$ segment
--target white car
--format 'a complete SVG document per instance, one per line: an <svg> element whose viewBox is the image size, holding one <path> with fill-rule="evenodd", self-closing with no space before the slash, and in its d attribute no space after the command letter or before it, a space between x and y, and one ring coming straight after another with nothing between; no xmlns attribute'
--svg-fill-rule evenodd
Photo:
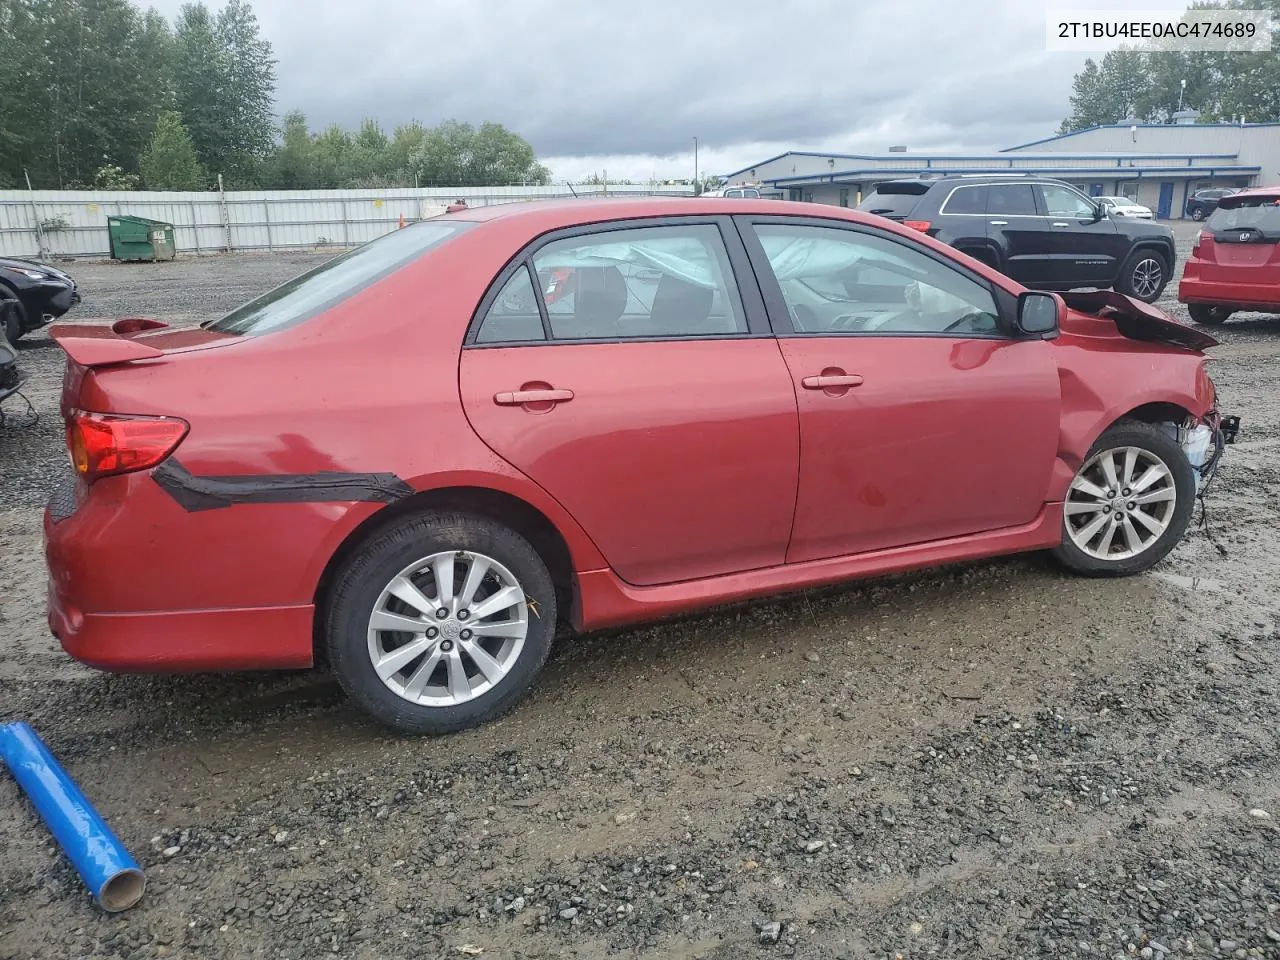
<svg viewBox="0 0 1280 960"><path fill-rule="evenodd" d="M1115 216L1121 216L1145 219L1153 219L1153 213L1151 209L1123 196L1102 196L1094 198L1102 203L1109 213Z"/></svg>

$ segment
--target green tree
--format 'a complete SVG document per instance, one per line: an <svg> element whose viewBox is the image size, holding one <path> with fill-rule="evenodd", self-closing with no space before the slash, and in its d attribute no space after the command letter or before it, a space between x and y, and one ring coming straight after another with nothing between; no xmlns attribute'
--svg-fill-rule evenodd
<svg viewBox="0 0 1280 960"><path fill-rule="evenodd" d="M282 140L272 159L268 183L270 187L278 189L304 189L312 185L312 142L305 115L300 111L294 110L285 115L282 128Z"/></svg>
<svg viewBox="0 0 1280 960"><path fill-rule="evenodd" d="M500 124L484 123L478 131L470 124L450 119L424 132L421 142L410 157L410 164L420 183L453 186L475 186L517 184L544 184L550 181L550 172L537 162L532 147L520 137Z"/></svg>
<svg viewBox="0 0 1280 960"><path fill-rule="evenodd" d="M206 175L200 164L189 135L178 113L173 110L161 114L151 141L140 162L142 176L148 189L155 190L200 190L206 185Z"/></svg>
<svg viewBox="0 0 1280 960"><path fill-rule="evenodd" d="M138 175L127 172L117 165L106 165L96 171L89 185L92 189L103 190L130 191L140 189L140 179Z"/></svg>
<svg viewBox="0 0 1280 960"><path fill-rule="evenodd" d="M235 186L254 186L262 164L272 152L275 64L270 43L260 37L257 19L244 0L230 0L215 18L203 3L186 4L181 8L175 29L174 66L177 104L200 161L211 173L220 173Z"/></svg>
<svg viewBox="0 0 1280 960"><path fill-rule="evenodd" d="M3 116L0 157L11 177L21 176L22 167L29 170L34 184L54 188L88 181L103 164L134 170L164 97L164 83L157 79L164 64L151 65L145 54L164 42L161 18L148 23L127 0L2 0L0 12L0 112Z"/></svg>

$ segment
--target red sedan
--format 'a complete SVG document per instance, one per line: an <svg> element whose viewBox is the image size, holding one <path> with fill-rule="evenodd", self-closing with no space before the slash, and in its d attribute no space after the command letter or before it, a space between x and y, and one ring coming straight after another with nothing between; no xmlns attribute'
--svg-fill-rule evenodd
<svg viewBox="0 0 1280 960"><path fill-rule="evenodd" d="M53 336L69 355L62 402L75 478L50 502L46 516L50 628L74 658L111 671L170 671L308 667L322 651L350 696L377 718L404 731L439 733L474 726L515 704L545 661L559 620L583 630L662 617L729 601L958 560L1049 548L1067 568L1086 574L1137 574L1162 559L1185 532L1195 497L1239 423L1220 416L1201 350L1215 340L1117 293L1035 293L933 239L880 218L832 206L718 198L550 202L469 209L416 224L342 255L199 329L171 330L153 319L55 326Z"/></svg>

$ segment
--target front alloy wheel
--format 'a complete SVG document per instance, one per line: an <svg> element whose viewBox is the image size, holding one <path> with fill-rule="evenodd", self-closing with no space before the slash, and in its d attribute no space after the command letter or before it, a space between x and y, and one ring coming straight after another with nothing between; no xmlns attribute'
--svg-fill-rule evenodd
<svg viewBox="0 0 1280 960"><path fill-rule="evenodd" d="M1176 491L1171 470L1159 457L1144 449L1129 446L1106 449L1089 460L1072 481L1065 506L1066 532L1076 546L1086 555L1102 561L1123 560L1137 556L1152 546L1168 530L1176 500Z"/></svg>
<svg viewBox="0 0 1280 960"><path fill-rule="evenodd" d="M1169 433L1151 424L1129 421L1112 426L1096 442L1070 484L1063 507L1063 540L1054 553L1058 560L1075 572L1098 575L1127 575L1142 572L1154 566L1172 550L1189 524L1196 487L1194 472L1181 447Z"/></svg>

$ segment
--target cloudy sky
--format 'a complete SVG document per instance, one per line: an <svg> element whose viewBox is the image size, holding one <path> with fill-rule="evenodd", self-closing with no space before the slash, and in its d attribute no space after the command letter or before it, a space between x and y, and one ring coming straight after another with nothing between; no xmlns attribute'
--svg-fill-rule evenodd
<svg viewBox="0 0 1280 960"><path fill-rule="evenodd" d="M595 0L253 0L253 6L278 58L278 110L301 108L315 127L335 122L354 128L364 116L375 116L387 129L412 118L430 124L445 119L501 122L527 138L559 179L607 169L609 177L689 176L694 136L698 138L700 170L725 173L790 148L879 153L898 143L915 150L960 149L986 151L1051 135L1067 111L1071 79L1086 55L1046 51L1045 4L1034 0L760 0L622 3ZM1106 0L1064 0L1051 8L1106 8ZM172 20L183 0L149 0ZM1177 2L1127 1L1123 7L1178 7Z"/></svg>

